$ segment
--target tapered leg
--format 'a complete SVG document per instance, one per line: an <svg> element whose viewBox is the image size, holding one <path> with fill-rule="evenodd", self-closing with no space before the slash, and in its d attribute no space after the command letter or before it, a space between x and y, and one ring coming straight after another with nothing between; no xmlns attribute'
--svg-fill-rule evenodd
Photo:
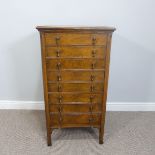
<svg viewBox="0 0 155 155"><path fill-rule="evenodd" d="M47 131L47 142L48 146L51 146L52 144L51 140L51 136L52 132Z"/></svg>
<svg viewBox="0 0 155 155"><path fill-rule="evenodd" d="M103 144L103 131L104 133L103 128L104 127L100 127L99 130L99 144Z"/></svg>

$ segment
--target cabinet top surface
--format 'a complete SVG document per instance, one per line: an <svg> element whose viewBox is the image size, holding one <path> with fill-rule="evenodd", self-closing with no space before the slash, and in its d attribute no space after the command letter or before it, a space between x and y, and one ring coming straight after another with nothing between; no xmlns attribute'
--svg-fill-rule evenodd
<svg viewBox="0 0 155 155"><path fill-rule="evenodd" d="M56 30L76 30L74 31L79 30L96 30L99 31L97 30L102 31L112 31L112 32L116 30L114 27L100 26L93 26L89 27L85 26L37 26L36 29L38 29L40 31Z"/></svg>

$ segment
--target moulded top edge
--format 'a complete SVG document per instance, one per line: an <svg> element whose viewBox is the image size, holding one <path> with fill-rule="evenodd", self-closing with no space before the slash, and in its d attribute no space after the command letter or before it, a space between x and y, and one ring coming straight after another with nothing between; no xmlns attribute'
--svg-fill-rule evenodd
<svg viewBox="0 0 155 155"><path fill-rule="evenodd" d="M74 31L79 30L94 30L99 31L97 30L102 31L112 31L112 32L116 30L114 27L102 26L95 26L91 27L83 26L38 26L35 28L39 31L43 31L54 30L76 30Z"/></svg>

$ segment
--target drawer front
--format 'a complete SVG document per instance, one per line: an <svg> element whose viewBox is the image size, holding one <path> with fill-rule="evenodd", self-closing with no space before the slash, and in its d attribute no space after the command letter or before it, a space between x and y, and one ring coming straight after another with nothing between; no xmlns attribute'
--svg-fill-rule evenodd
<svg viewBox="0 0 155 155"><path fill-rule="evenodd" d="M63 82L68 81L92 81L96 82L94 81L99 81L103 82L104 78L104 71L102 70L98 71L97 70L93 71L60 71L59 73L56 71L51 71L47 72L47 77L48 81L54 81L52 82L61 81Z"/></svg>
<svg viewBox="0 0 155 155"><path fill-rule="evenodd" d="M93 58L91 57L98 58L105 58L105 47L103 46L95 46L97 47L91 46L72 46L68 47L47 47L46 52L46 57L49 58L59 58L57 57L64 58L70 58L74 57L79 58Z"/></svg>
<svg viewBox="0 0 155 155"><path fill-rule="evenodd" d="M95 94L87 93L66 93L62 92L64 93L52 93L48 94L48 102L51 104L57 104L57 103L59 104L61 100L62 105L63 104L68 103L68 104L72 104L73 102L77 102L82 104L83 103L91 103L89 102L96 103L102 103L102 93L98 94L100 93L97 94L93 93Z"/></svg>
<svg viewBox="0 0 155 155"><path fill-rule="evenodd" d="M92 83L94 84L88 83L49 83L48 86L48 92L102 92L103 90L103 83Z"/></svg>
<svg viewBox="0 0 155 155"><path fill-rule="evenodd" d="M96 126L100 125L101 116L97 114L90 115L88 114L71 115L65 114L67 115L63 114L61 116L58 114L51 114L51 126L54 127L64 126L65 127L72 127L87 126Z"/></svg>
<svg viewBox="0 0 155 155"><path fill-rule="evenodd" d="M107 35L105 34L89 34L73 33L45 33L45 43L48 47L48 45L52 46L56 46L71 45L106 45L107 39Z"/></svg>
<svg viewBox="0 0 155 155"><path fill-rule="evenodd" d="M101 69L105 68L105 63L104 59L94 59L96 60L92 59L49 59L51 60L47 60L47 70L56 69L56 70L65 69Z"/></svg>
<svg viewBox="0 0 155 155"><path fill-rule="evenodd" d="M59 113L61 111L63 113L75 113L79 112L84 113L88 113L92 111L93 112L101 112L101 104L60 104L62 105L56 104L50 104L50 112Z"/></svg>

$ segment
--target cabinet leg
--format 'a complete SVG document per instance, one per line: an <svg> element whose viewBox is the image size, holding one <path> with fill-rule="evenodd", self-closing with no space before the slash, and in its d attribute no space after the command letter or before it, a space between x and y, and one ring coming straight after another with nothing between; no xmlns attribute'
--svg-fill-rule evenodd
<svg viewBox="0 0 155 155"><path fill-rule="evenodd" d="M103 128L101 126L99 129L99 144L103 144Z"/></svg>
<svg viewBox="0 0 155 155"><path fill-rule="evenodd" d="M47 132L47 142L48 146L51 146L52 145L51 138L51 133L49 132Z"/></svg>

